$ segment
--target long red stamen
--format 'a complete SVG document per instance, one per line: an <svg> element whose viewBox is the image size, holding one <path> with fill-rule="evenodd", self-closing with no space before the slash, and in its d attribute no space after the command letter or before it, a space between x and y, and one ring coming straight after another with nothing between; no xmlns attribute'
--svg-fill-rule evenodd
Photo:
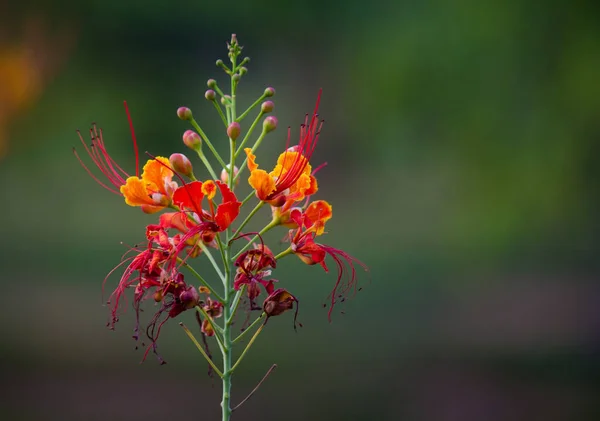
<svg viewBox="0 0 600 421"><path fill-rule="evenodd" d="M138 147L135 134L133 125L128 106L126 101L124 101L124 105L128 120L132 137L136 162L136 176L139 177L139 158Z"/></svg>

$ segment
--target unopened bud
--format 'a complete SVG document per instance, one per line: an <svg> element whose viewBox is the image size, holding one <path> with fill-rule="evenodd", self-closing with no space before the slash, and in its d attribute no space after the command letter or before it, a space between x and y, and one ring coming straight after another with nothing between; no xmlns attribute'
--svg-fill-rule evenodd
<svg viewBox="0 0 600 421"><path fill-rule="evenodd" d="M210 88L215 88L217 85L217 83L215 79L209 79L207 82L207 86Z"/></svg>
<svg viewBox="0 0 600 421"><path fill-rule="evenodd" d="M261 111L264 113L269 113L273 111L274 107L274 102L272 101L266 101L262 103L261 107Z"/></svg>
<svg viewBox="0 0 600 421"><path fill-rule="evenodd" d="M241 75L237 73L232 76L232 80L235 82L239 82L241 78Z"/></svg>
<svg viewBox="0 0 600 421"><path fill-rule="evenodd" d="M242 66L239 70L239 74L242 75L246 74L248 71L248 69L247 68Z"/></svg>
<svg viewBox="0 0 600 421"><path fill-rule="evenodd" d="M192 130L187 130L183 135L183 141L185 145L189 148L193 150L198 151L201 149L202 143L201 138L198 133Z"/></svg>
<svg viewBox="0 0 600 421"><path fill-rule="evenodd" d="M172 166L175 171L188 177L191 177L193 174L193 170L192 165L190 161L184 154L178 153L174 153L170 156L169 160Z"/></svg>
<svg viewBox="0 0 600 421"><path fill-rule="evenodd" d="M231 96L227 95L224 95L221 99L221 103L225 106L229 106L231 103Z"/></svg>
<svg viewBox="0 0 600 421"><path fill-rule="evenodd" d="M220 176L220 178L223 183L228 184L229 182L229 172L230 164L227 164L226 168L222 169ZM236 187L239 183L239 178L235 179L239 171L238 167L234 165L233 176L235 180Z"/></svg>
<svg viewBox="0 0 600 421"><path fill-rule="evenodd" d="M272 97L275 93L275 89L272 87L267 87L264 92L264 96L267 97Z"/></svg>
<svg viewBox="0 0 600 421"><path fill-rule="evenodd" d="M177 111L177 115L180 119L185 121L193 119L192 112L189 108L185 107L179 107Z"/></svg>
<svg viewBox="0 0 600 421"><path fill-rule="evenodd" d="M263 125L263 130L267 133L268 133L276 129L278 122L277 118L274 116L269 116L264 120Z"/></svg>
<svg viewBox="0 0 600 421"><path fill-rule="evenodd" d="M205 98L210 101L214 101L215 100L216 94L214 90L210 89L205 92Z"/></svg>
<svg viewBox="0 0 600 421"><path fill-rule="evenodd" d="M239 123L237 122L233 122L228 126L227 130L227 134L229 138L235 141L239 136L241 131L241 128Z"/></svg>
<svg viewBox="0 0 600 421"><path fill-rule="evenodd" d="M216 64L216 66L220 67L224 67L224 63L222 59L218 59L215 64Z"/></svg>

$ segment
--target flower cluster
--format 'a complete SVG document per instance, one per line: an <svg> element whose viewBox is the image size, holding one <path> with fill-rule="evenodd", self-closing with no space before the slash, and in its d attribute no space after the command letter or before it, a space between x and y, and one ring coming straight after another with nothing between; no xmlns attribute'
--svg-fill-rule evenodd
<svg viewBox="0 0 600 421"><path fill-rule="evenodd" d="M234 35L228 45L231 68L220 61L216 62L232 79L232 95L224 94L213 78L209 80L205 98L215 106L224 124L223 143L213 143L195 120L189 107L180 107L177 116L193 126L183 134L183 144L197 154L207 173L198 179L190 159L182 153L173 153L169 158L151 155L141 170L137 139L127 104L125 108L132 136L136 170L130 174L112 158L106 147L102 130L92 126L90 145L78 134L93 165L87 165L74 148L74 153L83 167L98 184L115 194L122 196L126 204L149 214L161 213L146 229L144 242L129 249L122 261L107 277L104 282L118 269L125 268L108 301L111 309L108 327L114 328L128 298L128 291L133 290L132 304L137 317L134 338L139 339L141 305L150 300L155 306L154 314L145 327L145 335L150 341L144 356L151 350L158 355L156 344L164 324L190 309L194 312L205 346L201 345L184 325L186 332L207 359L213 371L227 384L232 373L269 319L294 309L298 314L298 298L285 288L287 282L271 277L284 257L294 255L307 265L319 265L328 272L327 259L335 264L337 275L329 296L329 320L335 304L357 290L357 266L367 270L366 266L346 252L320 242L319 238L326 233L326 224L332 217L332 207L326 200L313 200L319 189L316 174L323 165L313 168L310 161L318 142L322 126L318 116L320 91L313 112L305 117L296 144L288 130L287 140L270 172L259 167L256 153L266 135L277 128L278 120L270 115L275 105L270 99L276 92L271 86L244 112L238 115L235 102L237 85L247 70L244 66L249 60L236 61L241 49ZM231 359L231 348L251 329L262 322L235 365ZM263 234L274 229L283 230L285 247L277 254L264 241ZM262 207L270 208L270 221L258 232L245 231L245 227L251 219L258 218ZM215 338L223 357L223 370L218 369L208 351L208 338ZM237 310L245 307L248 316L237 339L231 336ZM260 111L243 137L240 122L260 103ZM247 196L241 200L236 193L245 170L249 171ZM200 273L193 268L195 259L207 259L215 271ZM204 150L205 145L221 168L218 177ZM224 160L218 150L224 142L229 145L229 161ZM262 130L250 148L246 146L262 120ZM261 312L254 322L247 324L253 311ZM241 166L235 166L238 158L245 158ZM230 410L228 401L223 404L224 411ZM254 207L245 212L251 202Z"/></svg>

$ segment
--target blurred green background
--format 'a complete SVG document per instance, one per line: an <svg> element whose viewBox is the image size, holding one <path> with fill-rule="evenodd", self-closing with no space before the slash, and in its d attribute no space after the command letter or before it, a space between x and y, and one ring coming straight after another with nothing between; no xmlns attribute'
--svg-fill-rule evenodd
<svg viewBox="0 0 600 421"><path fill-rule="evenodd" d="M92 420L219 419L220 384L206 376L205 364L174 321L161 334L161 351L169 364L160 367L152 357L140 366L141 353L130 339L135 315L128 310L113 333L104 327L109 310L102 306L101 280L118 262L125 246L143 240L145 224L153 220L96 185L84 172L70 151L78 142L75 130L99 123L112 156L128 170L134 168L129 131L121 101L128 100L141 149L159 155L185 151L180 135L189 127L175 116L176 107L187 104L217 144L225 135L212 105L203 99L208 77L225 84L225 76L213 63L226 56L225 43L234 31L252 61L238 91L242 104L248 105L269 85L276 87L275 112L281 125L262 145L258 163L268 168L284 145L287 125L294 135L321 87L324 91L320 113L326 122L312 163L329 162L319 174L320 197L332 203L335 211L324 242L346 250L371 266L370 278L361 273L363 292L336 309L331 325L322 306L335 278L296 259L284 260L273 275L300 298L300 331L293 332L290 313L272 320L234 380L233 403L243 399L273 362L280 366L248 403L233 415L240 420L600 420L600 309L598 214L600 207L600 16L596 1L536 3L516 1L280 2L268 0L250 2L68 1L45 2L29 0L0 7L0 126L2 195L0 260L4 301L0 311L1 418L15 420ZM281 231L268 238L278 241Z"/></svg>

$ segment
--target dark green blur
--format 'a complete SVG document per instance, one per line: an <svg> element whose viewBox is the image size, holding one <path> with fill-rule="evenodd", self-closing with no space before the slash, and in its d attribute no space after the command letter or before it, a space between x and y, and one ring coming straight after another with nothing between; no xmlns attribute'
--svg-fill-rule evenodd
<svg viewBox="0 0 600 421"><path fill-rule="evenodd" d="M257 157L260 165L268 168L285 145L287 125L292 127L292 138L323 87L320 115L326 120L312 164L329 163L319 174L319 198L329 200L335 212L323 241L356 256L371 268L370 274L358 273L364 290L335 309L331 325L322 306L335 281L335 264L329 274L289 256L272 275L300 299L299 319L305 326L294 333L291 313L271 320L233 380L233 404L244 398L274 362L280 366L246 405L234 413L234 420L474 420L600 420L600 259L600 166L600 13L594 1L540 3L515 1L285 2L265 0L226 6L221 2L98 1L80 2L57 0L52 6L30 0L0 11L0 27L9 39L31 15L40 15L55 32L68 27L75 43L38 99L9 121L8 153L0 163L2 210L0 262L2 269L1 384L0 418L15 420L218 420L221 384L206 375L206 364L174 321L164 326L159 349L169 364L160 367L152 356L140 366L143 349L135 350L131 336L135 313L129 308L113 332L105 328L109 309L102 306L102 280L119 261L126 247L144 239L145 225L155 220L98 186L80 166L70 150L79 143L75 130L87 131L93 121L103 128L108 151L130 172L135 167L123 100L128 101L141 150L160 155L186 151L180 136L190 127L176 117L176 107L187 106L220 149L226 151L225 133L213 106L204 99L207 78L226 86L226 76L213 62L227 58L225 44L233 31L252 60L238 90L242 105L249 105L268 86L276 87L275 111L280 127L266 138ZM270 219L266 210L251 227L258 229ZM284 230L267 237L276 250ZM118 272L106 282L108 294L119 280ZM198 177L206 177L199 160L193 159ZM249 191L243 176L240 197ZM190 313L182 319L194 326Z"/></svg>

